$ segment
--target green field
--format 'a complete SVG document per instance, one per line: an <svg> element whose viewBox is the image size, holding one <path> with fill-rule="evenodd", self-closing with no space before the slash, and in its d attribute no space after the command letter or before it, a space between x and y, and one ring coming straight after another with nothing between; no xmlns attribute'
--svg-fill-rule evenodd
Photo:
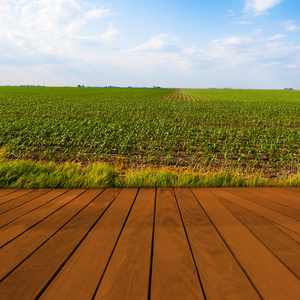
<svg viewBox="0 0 300 300"><path fill-rule="evenodd" d="M76 162L84 166L96 162L106 162L119 170L169 167L174 170L188 169L198 171L240 170L246 174L263 174L267 177L278 177L298 173L300 165L300 95L299 91L251 90L195 90L149 89L95 88L1 87L0 92L0 147L5 151L5 160L28 159L47 162Z"/></svg>

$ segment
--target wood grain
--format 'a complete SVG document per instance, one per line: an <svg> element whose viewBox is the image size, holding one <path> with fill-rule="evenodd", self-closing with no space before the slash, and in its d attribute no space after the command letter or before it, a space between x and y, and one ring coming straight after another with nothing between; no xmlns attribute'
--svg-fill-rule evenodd
<svg viewBox="0 0 300 300"><path fill-rule="evenodd" d="M300 187L290 187L286 188L280 187L276 190L276 194L279 194L281 197L292 200L294 202L300 204ZM266 192L271 193L273 193L271 188L266 188Z"/></svg>
<svg viewBox="0 0 300 300"><path fill-rule="evenodd" d="M102 190L91 189L78 198L86 207L81 211L35 252L23 263L7 278L0 284L0 293L4 299L32 299L38 297L39 294L48 283L56 272L61 268L71 254L114 198L120 192L117 190L111 190L105 195L99 194Z"/></svg>
<svg viewBox="0 0 300 300"><path fill-rule="evenodd" d="M255 287L262 297L266 299L283 300L283 299L292 300L298 300L300 292L300 282L271 252L250 233L248 229L243 226L213 194L223 195L223 191L216 189L211 189L211 191L205 191L198 189L192 189L197 198L202 206L230 249L234 253L235 257L248 276Z"/></svg>
<svg viewBox="0 0 300 300"><path fill-rule="evenodd" d="M151 299L204 299L196 268L193 259L181 220L172 189L159 189L157 194L154 239L153 258L151 292Z"/></svg>
<svg viewBox="0 0 300 300"><path fill-rule="evenodd" d="M8 211L23 205L45 194L49 192L51 190L47 189L39 189L32 192L2 204L1 206L0 204L0 215Z"/></svg>
<svg viewBox="0 0 300 300"><path fill-rule="evenodd" d="M45 218L46 218L56 211L76 198L76 197L85 192L85 190L79 189L74 189L61 196L57 198L55 202L50 202L39 208L19 218L5 226L1 230L2 233L0 237L0 247L1 247L29 229L30 228L40 222Z"/></svg>
<svg viewBox="0 0 300 300"><path fill-rule="evenodd" d="M102 299L147 299L148 295L151 260L151 251L153 228L154 211L155 193L155 189L144 189L140 190L128 219L120 237L95 297L95 300Z"/></svg>
<svg viewBox="0 0 300 300"><path fill-rule="evenodd" d="M291 218L274 211L257 204L245 199L245 198L237 196L231 193L230 193L223 189L212 189L212 193L213 193L222 197L228 200L260 215L272 221L297 233L300 233L300 222Z"/></svg>
<svg viewBox="0 0 300 300"><path fill-rule="evenodd" d="M273 223L266 219L252 212L225 199L219 200L229 209L234 216L260 240L287 268L292 271L295 276L300 280L300 245L291 238L276 227Z"/></svg>
<svg viewBox="0 0 300 300"><path fill-rule="evenodd" d="M68 261L64 267L57 275L41 297L41 299L69 299L73 300L80 299L91 299L96 291L98 285L104 272L128 214L137 193L138 189L124 189L121 192L97 223L86 238Z"/></svg>
<svg viewBox="0 0 300 300"><path fill-rule="evenodd" d="M300 244L300 234L295 233L295 232L288 229L276 223L273 223L274 225L289 236L299 244Z"/></svg>
<svg viewBox="0 0 300 300"><path fill-rule="evenodd" d="M250 201L259 205L267 208L294 219L298 221L300 221L300 211L298 210L285 205L287 203L277 203L281 201L276 201L274 200L279 200L278 195L277 197L276 193L271 195L272 194L263 193L259 191L254 191L247 189L225 188L224 189L224 190L238 196Z"/></svg>
<svg viewBox="0 0 300 300"><path fill-rule="evenodd" d="M67 189L55 189L57 190L52 190L48 193L41 196L32 200L32 201L28 202L1 215L0 222L0 227L2 227L7 224L34 210L45 204L50 201L52 201L59 196L67 192Z"/></svg>
<svg viewBox="0 0 300 300"><path fill-rule="evenodd" d="M52 299L131 299L208 299L212 300L233 299L299 300L300 290L300 241L298 208L300 204L299 188L169 188L147 189L95 189L47 190L43 195L41 190L0 190L0 202L9 210L0 215L0 274L0 299Z"/></svg>
<svg viewBox="0 0 300 300"><path fill-rule="evenodd" d="M183 189L175 189L175 193L178 201L183 220L191 246L205 294L207 299L238 299L260 299L254 288L234 258L224 242L219 235L192 193L189 188Z"/></svg>
<svg viewBox="0 0 300 300"><path fill-rule="evenodd" d="M60 204L59 209L27 231L0 249L0 260L1 264L0 273L0 280L13 270L18 265L35 251L73 217L77 213L85 206L84 198L78 196L84 192L82 189L76 189L68 192L55 200ZM65 198L65 204L70 203L62 207L61 208L62 201L61 197ZM27 222L28 219L22 219ZM29 214L25 216L31 215Z"/></svg>
<svg viewBox="0 0 300 300"><path fill-rule="evenodd" d="M1 197L0 198L0 206L4 203L12 200L22 196L26 194L30 193L35 190L33 189L22 189L18 190L12 193L7 194Z"/></svg>
<svg viewBox="0 0 300 300"><path fill-rule="evenodd" d="M0 197L5 196L3 195L11 194L19 189L0 189Z"/></svg>
<svg viewBox="0 0 300 300"><path fill-rule="evenodd" d="M270 200L283 205L290 207L299 211L300 211L300 188L297 188L298 193L289 193L292 191L288 188L283 189L281 188L251 188L249 192L253 194L255 194L259 193L263 197Z"/></svg>

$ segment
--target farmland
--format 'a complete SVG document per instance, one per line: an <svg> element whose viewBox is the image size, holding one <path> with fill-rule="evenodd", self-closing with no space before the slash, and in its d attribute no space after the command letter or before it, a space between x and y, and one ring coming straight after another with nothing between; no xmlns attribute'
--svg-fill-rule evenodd
<svg viewBox="0 0 300 300"><path fill-rule="evenodd" d="M84 166L94 162L106 162L120 169L135 169L169 167L174 169L213 170L224 170L239 169L247 173L261 173L271 177L297 173L300 166L300 93L296 91L248 90L197 90L149 89L93 88L0 87L0 147L5 150L5 155L7 160L26 159L38 161L62 163L71 161L79 163Z"/></svg>

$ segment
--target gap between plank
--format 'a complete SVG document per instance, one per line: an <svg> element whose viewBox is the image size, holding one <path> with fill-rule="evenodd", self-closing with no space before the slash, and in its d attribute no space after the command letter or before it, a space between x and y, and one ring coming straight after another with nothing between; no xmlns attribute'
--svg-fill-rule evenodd
<svg viewBox="0 0 300 300"><path fill-rule="evenodd" d="M195 259L190 242L188 236L183 219L178 202L175 192L173 188L173 192L177 207L183 227L185 234L189 247L192 257L197 273L198 278L201 288L203 295L205 300L207 299L205 294L203 286L198 269L196 263Z"/></svg>
<svg viewBox="0 0 300 300"><path fill-rule="evenodd" d="M118 236L114 246L112 250L110 255L103 272L98 283L94 293L92 297L92 300L94 300L99 288L104 275L106 271L112 256L114 252L119 240L124 228L126 224L133 207L134 204L136 200L138 194L140 190L140 188L139 187L136 193L132 204L127 215L123 225Z"/></svg>
<svg viewBox="0 0 300 300"><path fill-rule="evenodd" d="M203 210L206 215L220 237L223 241L226 246L242 270L255 290L260 298L263 299L263 297L255 286L251 279L240 263L231 249L228 245L225 240L220 233L211 219L204 208L202 206L198 199L193 192L193 191L194 190L190 189L192 193L196 199L198 203ZM219 201L211 191L208 192ZM221 204L228 210L222 203ZM231 213L230 210L229 212ZM236 218L235 215L234 217ZM239 219L238 221L240 222Z"/></svg>

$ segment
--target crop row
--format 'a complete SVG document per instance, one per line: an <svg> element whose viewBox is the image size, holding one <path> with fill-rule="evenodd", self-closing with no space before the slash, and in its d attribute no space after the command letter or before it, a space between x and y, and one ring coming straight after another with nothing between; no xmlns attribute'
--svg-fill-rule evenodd
<svg viewBox="0 0 300 300"><path fill-rule="evenodd" d="M248 169L297 171L300 161L300 93L295 91L215 90L132 89L58 88L1 87L0 92L0 112L2 117L0 121L0 146L5 147L9 158L30 158L35 160L56 161L78 161L84 163L95 161L109 161L113 163L121 159L125 164L144 165L169 165L198 167L210 165L217 168L229 166L240 166Z"/></svg>

